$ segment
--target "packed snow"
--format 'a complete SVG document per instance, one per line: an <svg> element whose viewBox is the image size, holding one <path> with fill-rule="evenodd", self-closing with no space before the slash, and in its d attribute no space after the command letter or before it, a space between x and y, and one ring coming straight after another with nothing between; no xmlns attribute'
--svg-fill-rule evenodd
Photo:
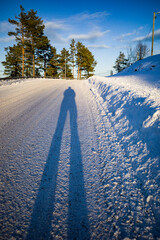
<svg viewBox="0 0 160 240"><path fill-rule="evenodd" d="M88 239L160 239L160 169L159 165L160 153L160 54L151 58L145 59L136 63L121 73L113 76L104 78L95 76L83 81L40 79L29 79L24 81L20 80L3 84L0 88L0 103L1 109L0 113L1 179L1 228L0 239L6 240L25 239L29 240L60 239L75 239L79 240Z"/></svg>

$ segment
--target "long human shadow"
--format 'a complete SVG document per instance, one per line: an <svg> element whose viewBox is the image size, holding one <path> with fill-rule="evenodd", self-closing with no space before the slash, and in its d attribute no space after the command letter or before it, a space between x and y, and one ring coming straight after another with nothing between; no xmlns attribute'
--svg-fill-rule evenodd
<svg viewBox="0 0 160 240"><path fill-rule="evenodd" d="M69 199L68 220L68 239L70 240L74 239L75 240L82 239L80 240L86 239L84 240L90 239L89 226L86 199L84 184L83 169L81 151L80 143L78 134L77 117L77 109L75 101L71 101L71 105L67 106L70 113L70 119L71 139L70 160L70 167L69 188ZM73 96L74 98L74 92L72 92Z"/></svg>
<svg viewBox="0 0 160 240"><path fill-rule="evenodd" d="M51 224L53 219L53 215L55 202L55 191L57 183L58 163L59 163L60 155L61 144L63 131L68 111L69 111L70 115L71 140L70 159L70 178L69 182L68 225L68 239L89 239L89 228L87 208L84 184L82 161L80 143L78 134L77 121L77 109L75 101L75 94L74 90L69 87L64 93L64 97L62 101L58 120L56 128L51 144L44 171L42 176L40 185L36 200L34 206L31 219L30 224L27 235L26 240L42 240L52 239L50 234L51 230Z"/></svg>

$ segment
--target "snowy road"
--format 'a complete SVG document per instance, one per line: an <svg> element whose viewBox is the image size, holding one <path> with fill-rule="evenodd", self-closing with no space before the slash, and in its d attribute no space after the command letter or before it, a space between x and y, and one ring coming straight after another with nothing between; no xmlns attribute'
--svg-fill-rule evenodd
<svg viewBox="0 0 160 240"><path fill-rule="evenodd" d="M137 167L125 149L122 139L118 136L115 128L109 117L103 111L101 103L97 100L85 81L42 80L38 79L5 86L0 88L0 140L1 162L1 226L0 239L6 240L11 239L43 240L50 239L126 239L160 239L159 226L159 218L157 214L156 207L152 202L153 195L149 195L145 190L143 180L136 172ZM141 148L141 156L145 151L145 145L140 144L137 148ZM131 152L137 151L135 145Z"/></svg>

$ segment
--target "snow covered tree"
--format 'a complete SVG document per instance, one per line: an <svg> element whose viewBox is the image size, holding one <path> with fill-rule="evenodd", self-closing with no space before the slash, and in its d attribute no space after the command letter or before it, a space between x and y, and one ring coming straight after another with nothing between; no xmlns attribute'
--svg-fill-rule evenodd
<svg viewBox="0 0 160 240"><path fill-rule="evenodd" d="M21 58L21 44L17 44L19 45L15 45L12 47L5 48L5 49L7 52L6 57L6 61L3 61L2 63L5 68L4 73L6 75L10 77L18 77L22 76L21 73L21 68L22 70L21 65L22 65Z"/></svg>
<svg viewBox="0 0 160 240"><path fill-rule="evenodd" d="M21 6L20 5L21 13L17 16L15 16L15 19L17 20L9 19L7 20L12 24L16 26L16 28L14 32L8 32L8 35L11 36L15 36L17 42L19 47L21 47L21 54L19 55L22 55L22 77L24 77L24 70L25 54L25 38L26 30L27 16L25 12L24 13L24 8Z"/></svg>
<svg viewBox="0 0 160 240"><path fill-rule="evenodd" d="M121 52L120 53L118 57L115 62L115 65L112 67L115 68L117 72L119 72L126 68L128 65L128 59L125 58L125 54Z"/></svg>

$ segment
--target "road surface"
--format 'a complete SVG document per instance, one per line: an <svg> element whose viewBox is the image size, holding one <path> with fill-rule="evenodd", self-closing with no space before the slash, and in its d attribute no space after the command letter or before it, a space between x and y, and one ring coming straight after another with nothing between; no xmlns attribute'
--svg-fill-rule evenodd
<svg viewBox="0 0 160 240"><path fill-rule="evenodd" d="M158 221L154 212L149 203L151 199L146 198L140 182L134 174L134 167L128 158L121 142L118 138L115 130L107 115L103 113L101 106L96 100L91 90L84 81L45 80L37 79L0 87L0 141L1 163L1 228L0 239L7 240L25 239L29 240L64 239L130 239L158 239Z"/></svg>

